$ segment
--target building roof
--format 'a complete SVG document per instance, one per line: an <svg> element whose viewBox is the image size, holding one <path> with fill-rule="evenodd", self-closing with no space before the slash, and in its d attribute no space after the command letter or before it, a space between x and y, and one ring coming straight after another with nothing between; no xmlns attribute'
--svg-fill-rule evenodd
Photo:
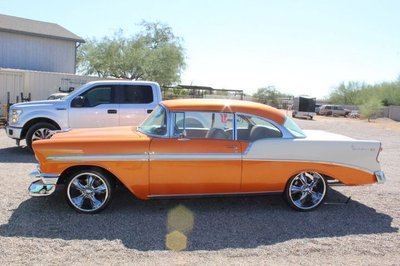
<svg viewBox="0 0 400 266"><path fill-rule="evenodd" d="M0 14L0 31L30 35L50 38L57 39L68 40L82 43L86 42L82 38L78 36L59 25L54 23L45 22L33 20L11 16Z"/></svg>
<svg viewBox="0 0 400 266"><path fill-rule="evenodd" d="M179 99L175 100L167 100L162 102L162 104L172 111L203 111L226 112L234 112L251 114L260 116L265 117L274 121L279 124L283 124L286 118L285 114L279 110L273 107L259 103L247 101L237 100L215 99Z"/></svg>

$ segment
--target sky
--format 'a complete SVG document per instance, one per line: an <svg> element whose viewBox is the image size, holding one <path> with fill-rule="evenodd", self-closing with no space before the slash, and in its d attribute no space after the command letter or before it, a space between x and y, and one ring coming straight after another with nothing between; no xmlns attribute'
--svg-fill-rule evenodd
<svg viewBox="0 0 400 266"><path fill-rule="evenodd" d="M100 38L111 35L121 28L127 36L140 32L140 21L167 23L172 28L175 35L182 38L185 50L187 66L181 77L181 84L189 85L208 86L227 89L242 89L248 94L252 94L262 87L274 86L281 92L296 95L309 95L320 98L327 97L332 90L342 82L357 81L370 84L397 80L400 76L400 1L394 0L226 0L115 0L111 1L99 0L36 0L0 0L0 13L30 19L56 23L83 38Z"/></svg>

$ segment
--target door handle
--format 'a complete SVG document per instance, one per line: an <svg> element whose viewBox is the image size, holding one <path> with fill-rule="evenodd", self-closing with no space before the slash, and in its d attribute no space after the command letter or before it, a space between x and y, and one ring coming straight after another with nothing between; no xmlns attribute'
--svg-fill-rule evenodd
<svg viewBox="0 0 400 266"><path fill-rule="evenodd" d="M111 109L107 110L107 113L110 114L116 114L117 112L117 110L115 109Z"/></svg>
<svg viewBox="0 0 400 266"><path fill-rule="evenodd" d="M148 109L147 112L149 114L154 110L152 109Z"/></svg>

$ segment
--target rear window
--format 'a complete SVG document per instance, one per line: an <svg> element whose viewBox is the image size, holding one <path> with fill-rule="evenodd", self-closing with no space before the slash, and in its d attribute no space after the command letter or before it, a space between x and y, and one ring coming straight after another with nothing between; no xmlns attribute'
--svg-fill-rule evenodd
<svg viewBox="0 0 400 266"><path fill-rule="evenodd" d="M300 128L291 118L287 117L283 126L295 137L298 138L304 138L306 137L304 133Z"/></svg>
<svg viewBox="0 0 400 266"><path fill-rule="evenodd" d="M147 85L128 85L124 87L123 97L121 103L130 104L141 104L152 103L153 101L153 91L151 86Z"/></svg>

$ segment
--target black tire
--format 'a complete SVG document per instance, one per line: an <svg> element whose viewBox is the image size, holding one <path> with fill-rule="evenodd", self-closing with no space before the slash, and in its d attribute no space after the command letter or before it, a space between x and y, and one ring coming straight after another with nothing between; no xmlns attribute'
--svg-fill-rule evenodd
<svg viewBox="0 0 400 266"><path fill-rule="evenodd" d="M310 211L314 210L322 204L326 197L328 189L328 184L323 176L316 172L302 172L289 179L285 189L284 195L285 199L290 207L298 211Z"/></svg>
<svg viewBox="0 0 400 266"><path fill-rule="evenodd" d="M74 173L66 180L64 190L64 196L69 206L79 213L92 214L98 213L105 209L109 204L112 197L114 183L112 178L102 171L89 169L85 170L81 170Z"/></svg>
<svg viewBox="0 0 400 266"><path fill-rule="evenodd" d="M26 136L25 137L28 148L33 152L32 147L32 142L39 139L46 139L52 136L49 133L50 130L57 130L57 128L53 125L47 122L40 122L31 126L27 132Z"/></svg>

